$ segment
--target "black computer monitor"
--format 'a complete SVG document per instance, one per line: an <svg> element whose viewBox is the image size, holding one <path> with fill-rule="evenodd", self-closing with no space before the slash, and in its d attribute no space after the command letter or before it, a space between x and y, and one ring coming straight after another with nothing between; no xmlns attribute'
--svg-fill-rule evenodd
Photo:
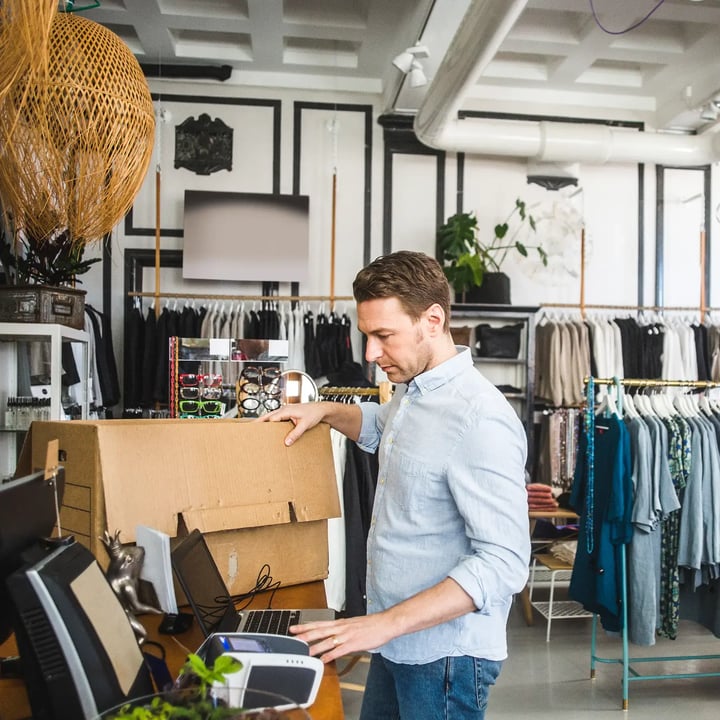
<svg viewBox="0 0 720 720"><path fill-rule="evenodd" d="M0 484L0 620L3 638L14 631L20 658L19 662L26 685L34 720L89 720L105 710L127 700L153 692L152 679L125 611L91 552L70 537L50 538L56 520L64 478L62 468L53 481L45 481L41 472Z"/></svg>
<svg viewBox="0 0 720 720"><path fill-rule="evenodd" d="M50 480L46 480L44 470L12 479L0 484L0 642L6 640L12 632L10 599L7 590L7 578L22 566L24 554L41 539L50 536L57 519L57 511L61 503L64 487L64 469L61 465Z"/></svg>

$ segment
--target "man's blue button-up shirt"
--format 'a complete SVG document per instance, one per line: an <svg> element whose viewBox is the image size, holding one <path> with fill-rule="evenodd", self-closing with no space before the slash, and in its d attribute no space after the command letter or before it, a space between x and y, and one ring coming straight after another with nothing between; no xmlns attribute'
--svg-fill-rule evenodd
<svg viewBox="0 0 720 720"><path fill-rule="evenodd" d="M389 404L361 403L363 418L358 445L371 453L379 446L379 474L368 541L367 582L368 613L380 612L451 576L473 600L477 610L449 622L396 638L377 649L390 661L405 663L427 663L446 656L466 655L500 661L506 657L506 623L513 595L523 588L527 580L530 551L527 498L525 484L526 436L520 419L503 395L474 367L469 348L459 348L457 356L397 387Z"/></svg>

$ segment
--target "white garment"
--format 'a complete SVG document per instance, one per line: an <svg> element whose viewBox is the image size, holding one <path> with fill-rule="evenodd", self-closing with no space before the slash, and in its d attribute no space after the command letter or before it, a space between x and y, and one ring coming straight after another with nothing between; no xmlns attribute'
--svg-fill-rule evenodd
<svg viewBox="0 0 720 720"><path fill-rule="evenodd" d="M662 366L662 379L676 379L681 380L685 379L685 369L682 356L680 342L676 328L667 323L664 328Z"/></svg>
<svg viewBox="0 0 720 720"><path fill-rule="evenodd" d="M341 611L345 608L346 600L346 572L345 531L343 481L347 450L347 438L333 428L331 432L331 440L341 515L337 518L330 518L327 525L328 535L328 549L329 565L328 576L325 581L325 589L328 607L337 611Z"/></svg>

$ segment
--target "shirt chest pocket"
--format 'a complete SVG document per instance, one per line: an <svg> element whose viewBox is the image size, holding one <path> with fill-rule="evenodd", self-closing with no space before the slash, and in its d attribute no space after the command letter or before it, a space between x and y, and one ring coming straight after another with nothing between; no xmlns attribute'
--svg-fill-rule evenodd
<svg viewBox="0 0 720 720"><path fill-rule="evenodd" d="M432 510L439 503L447 502L449 495L444 477L440 466L435 464L428 458L420 458L397 452L388 465L387 478L387 491L388 499L402 510L420 512Z"/></svg>

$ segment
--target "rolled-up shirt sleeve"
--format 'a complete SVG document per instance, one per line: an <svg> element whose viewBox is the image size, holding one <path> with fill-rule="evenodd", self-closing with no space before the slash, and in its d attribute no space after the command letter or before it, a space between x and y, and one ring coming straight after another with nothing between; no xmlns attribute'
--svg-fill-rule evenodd
<svg viewBox="0 0 720 720"><path fill-rule="evenodd" d="M387 412L388 405L384 407L374 402L364 402L359 404L362 414L362 423L359 437L356 444L363 450L370 453L374 453L380 442Z"/></svg>
<svg viewBox="0 0 720 720"><path fill-rule="evenodd" d="M470 421L449 464L448 483L465 523L471 553L463 556L449 574L472 598L478 611L488 614L492 607L506 603L509 596L522 590L527 581L530 553L529 526L525 480L526 437L519 420L507 412L483 414Z"/></svg>

